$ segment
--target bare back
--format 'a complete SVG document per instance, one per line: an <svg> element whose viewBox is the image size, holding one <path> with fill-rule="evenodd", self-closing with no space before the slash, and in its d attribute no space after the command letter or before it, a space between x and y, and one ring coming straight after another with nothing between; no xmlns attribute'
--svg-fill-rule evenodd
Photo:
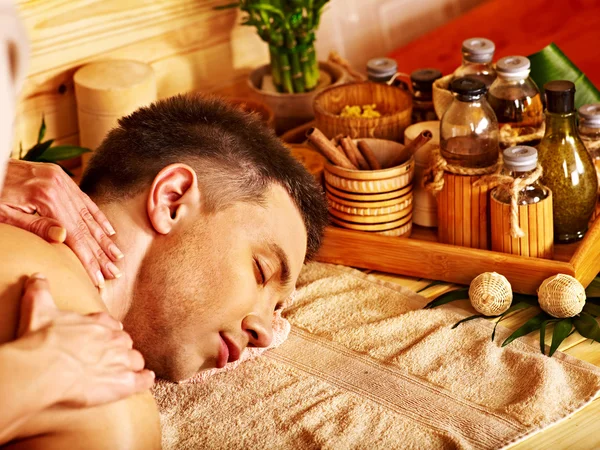
<svg viewBox="0 0 600 450"><path fill-rule="evenodd" d="M25 280L34 273L41 272L48 278L53 299L60 309L86 313L107 310L84 269L72 252L63 244L50 244L33 234L10 226L0 224L0 302L0 343L4 343L15 339L18 320L19 306ZM57 406L43 412L29 422L23 436L32 438L7 445L7 448L78 448L95 449L134 448L147 449L160 448L160 434L158 414L153 398L146 392L115 403L83 410Z"/></svg>

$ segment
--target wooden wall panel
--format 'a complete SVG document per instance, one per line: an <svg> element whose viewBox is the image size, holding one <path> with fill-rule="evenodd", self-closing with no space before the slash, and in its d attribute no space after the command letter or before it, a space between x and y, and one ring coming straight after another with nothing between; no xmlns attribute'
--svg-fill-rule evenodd
<svg viewBox="0 0 600 450"><path fill-rule="evenodd" d="M31 43L31 58L28 78L22 93L16 124L15 151L21 141L26 149L33 144L43 113L48 127L48 136L75 143L78 135L76 109L72 76L78 68L88 62L100 59L128 58L150 63L157 73L159 98L193 90L212 91L226 84L245 77L252 68L269 61L266 47L256 36L252 28L238 26L238 16L236 10L216 11L213 6L223 4L223 0L47 0L43 1L21 1L19 5L22 18L28 30Z"/></svg>

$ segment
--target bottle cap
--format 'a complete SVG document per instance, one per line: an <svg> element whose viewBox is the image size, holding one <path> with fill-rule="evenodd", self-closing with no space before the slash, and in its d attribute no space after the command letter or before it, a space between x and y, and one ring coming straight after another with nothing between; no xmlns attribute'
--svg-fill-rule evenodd
<svg viewBox="0 0 600 450"><path fill-rule="evenodd" d="M477 99L486 93L487 89L485 85L482 81L468 77L461 77L453 80L450 84L450 90L457 95L458 100L467 101Z"/></svg>
<svg viewBox="0 0 600 450"><path fill-rule="evenodd" d="M525 78L529 75L530 69L530 63L529 59L523 56L507 56L498 60L496 64L496 70L499 75L506 78L513 78L517 79Z"/></svg>
<svg viewBox="0 0 600 450"><path fill-rule="evenodd" d="M554 81L551 81L544 84L544 92L547 110L552 113L569 113L574 111L574 104L575 86L571 81L563 80L558 80Z"/></svg>
<svg viewBox="0 0 600 450"><path fill-rule="evenodd" d="M537 151L534 147L526 146L514 146L503 150L503 159L505 168L512 171L523 172L533 170L537 167L538 155Z"/></svg>
<svg viewBox="0 0 600 450"><path fill-rule="evenodd" d="M468 62L483 63L491 62L495 51L495 45L491 40L484 38L470 38L464 41L463 40L462 49L463 56Z"/></svg>
<svg viewBox="0 0 600 450"><path fill-rule="evenodd" d="M413 71L410 75L411 82L414 90L423 91L427 92L432 91L432 85L434 81L442 77L442 74L439 70L431 68L426 68Z"/></svg>
<svg viewBox="0 0 600 450"><path fill-rule="evenodd" d="M586 126L593 128L600 128L600 103L593 104L587 104L580 107L578 111L580 118L584 120Z"/></svg>
<svg viewBox="0 0 600 450"><path fill-rule="evenodd" d="M367 63L367 74L369 79L373 81L387 81L397 73L397 63L394 59L383 57L370 59Z"/></svg>

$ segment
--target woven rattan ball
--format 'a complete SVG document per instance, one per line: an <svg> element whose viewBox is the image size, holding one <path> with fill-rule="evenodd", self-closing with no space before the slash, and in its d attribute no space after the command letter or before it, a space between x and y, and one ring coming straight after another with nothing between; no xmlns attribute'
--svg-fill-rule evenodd
<svg viewBox="0 0 600 450"><path fill-rule="evenodd" d="M585 303L586 298L585 289L578 280L571 276L563 274L559 274L546 279L541 285L538 290L538 299L541 309L550 315L557 318L562 318L573 317L581 312Z"/></svg>
<svg viewBox="0 0 600 450"><path fill-rule="evenodd" d="M486 272L478 276L471 282L469 290L469 298L471 303L475 310L484 315L489 316L495 316L504 313L511 305L513 296L511 286L508 280L502 275L495 272Z"/></svg>

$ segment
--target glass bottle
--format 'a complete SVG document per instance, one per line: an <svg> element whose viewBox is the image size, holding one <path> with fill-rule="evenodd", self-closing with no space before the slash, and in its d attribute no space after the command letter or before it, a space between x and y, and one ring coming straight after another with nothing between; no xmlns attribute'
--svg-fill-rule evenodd
<svg viewBox="0 0 600 450"><path fill-rule="evenodd" d="M535 148L528 146L513 146L503 151L503 168L500 174L510 176L513 178L526 178L536 169L538 161L538 153ZM549 189L540 182L540 180L536 180L531 184L527 186L519 192L517 203L519 205L536 204L549 197ZM510 190L499 187L494 190L492 194L493 198L503 203L511 204L511 195Z"/></svg>
<svg viewBox="0 0 600 450"><path fill-rule="evenodd" d="M432 86L434 81L442 77L442 73L436 69L429 68L427 69L421 69L414 71L410 74L410 78L412 86L413 105L412 114L412 123L437 120L437 116L433 105L432 92Z"/></svg>
<svg viewBox="0 0 600 450"><path fill-rule="evenodd" d="M453 80L449 86L454 95L454 99L442 118L440 126L440 152L449 164L472 168L479 168L492 166L497 162L499 149L498 136L498 124L494 112L485 99L486 88L482 81L470 78L459 78Z"/></svg>
<svg viewBox="0 0 600 450"><path fill-rule="evenodd" d="M454 75L457 78L466 76L478 79L483 82L489 88L496 77L496 73L492 65L492 61L496 47L492 41L484 38L471 38L463 41L462 50L463 58L462 65L455 70Z"/></svg>
<svg viewBox="0 0 600 450"><path fill-rule="evenodd" d="M546 127L545 134L538 147L539 159L544 171L542 182L553 192L553 210L555 241L566 243L581 239L587 230L589 220L594 210L598 187L598 181L592 160L578 133L574 105L575 86L571 81L559 80L549 82L544 85L544 93L546 101Z"/></svg>
<svg viewBox="0 0 600 450"><path fill-rule="evenodd" d="M499 59L496 65L497 77L490 87L486 98L496 114L500 127L506 125L510 126L513 135L519 136L530 135L539 130L543 123L543 106L540 93L534 81L529 77L530 69L530 62L528 58L521 56L510 56ZM533 146L539 144L540 139L535 139L522 144Z"/></svg>
<svg viewBox="0 0 600 450"><path fill-rule="evenodd" d="M385 57L371 58L367 63L367 76L369 81L380 83L389 83L398 72L397 62L393 59ZM393 86L401 88L408 91L408 84L398 78L395 78L392 82Z"/></svg>

